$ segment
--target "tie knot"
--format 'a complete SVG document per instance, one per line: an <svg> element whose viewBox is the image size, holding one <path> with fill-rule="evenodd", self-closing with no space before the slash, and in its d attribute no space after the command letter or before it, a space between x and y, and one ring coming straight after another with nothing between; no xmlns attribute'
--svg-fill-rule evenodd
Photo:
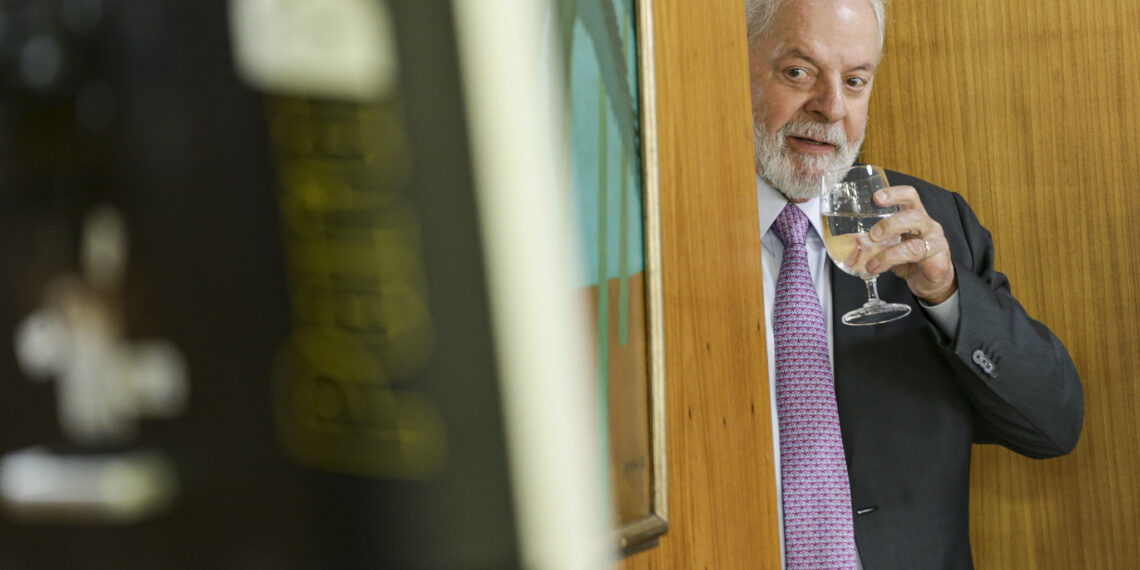
<svg viewBox="0 0 1140 570"><path fill-rule="evenodd" d="M772 230L785 247L790 247L794 245L803 245L806 240L806 234L810 223L805 213L795 204L789 203L779 214L772 226Z"/></svg>

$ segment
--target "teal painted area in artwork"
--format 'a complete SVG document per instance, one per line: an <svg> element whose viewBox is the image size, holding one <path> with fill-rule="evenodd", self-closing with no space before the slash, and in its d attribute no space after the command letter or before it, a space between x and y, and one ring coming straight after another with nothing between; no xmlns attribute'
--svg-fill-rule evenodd
<svg viewBox="0 0 1140 570"><path fill-rule="evenodd" d="M639 93L635 0L557 0L564 61L563 75L566 88L566 124L569 141L570 194L567 199L571 231L578 241L578 250L583 263L573 288L598 287L595 338L598 412L602 466L609 465L609 416L610 308L617 303L617 344L626 345L629 339L629 276L645 271ZM618 280L617 298L611 298L608 282ZM608 483L608 471L598 475Z"/></svg>
<svg viewBox="0 0 1140 570"><path fill-rule="evenodd" d="M577 287L597 286L596 341L600 417L604 423L608 417L609 366L611 342L609 338L611 303L618 303L618 344L627 345L629 336L629 299L628 276L645 271L642 186L640 148L640 119L636 43L636 21L633 0L562 0L560 5L567 59L566 70L571 185L569 205L584 264ZM618 299L611 299L608 283L618 280Z"/></svg>
<svg viewBox="0 0 1140 570"><path fill-rule="evenodd" d="M634 7L631 0L577 0L569 45L568 86L571 193L570 205L584 265L579 286L596 285L605 281L644 271L643 209L639 131L640 127Z"/></svg>

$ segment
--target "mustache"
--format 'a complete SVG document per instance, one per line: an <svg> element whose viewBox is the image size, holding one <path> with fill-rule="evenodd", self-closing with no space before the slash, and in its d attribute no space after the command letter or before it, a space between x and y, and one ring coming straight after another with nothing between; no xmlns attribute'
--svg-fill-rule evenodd
<svg viewBox="0 0 1140 570"><path fill-rule="evenodd" d="M827 124L799 119L791 121L783 126L779 132L781 140L789 136L808 139L833 145L840 151L844 151L847 145L846 134L841 126L834 124Z"/></svg>

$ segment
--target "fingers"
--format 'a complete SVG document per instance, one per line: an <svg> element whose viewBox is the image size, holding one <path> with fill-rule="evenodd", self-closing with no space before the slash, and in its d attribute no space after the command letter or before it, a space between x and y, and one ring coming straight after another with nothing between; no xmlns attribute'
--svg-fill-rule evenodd
<svg viewBox="0 0 1140 570"><path fill-rule="evenodd" d="M893 242L898 239L906 239L912 237L925 237L937 235L941 235L941 226L927 214L924 209L906 209L893 214L877 223L870 231L869 235L872 240L879 243L888 242Z"/></svg>
<svg viewBox="0 0 1140 570"><path fill-rule="evenodd" d="M936 234L941 235L941 227L927 213L915 188L910 186L893 186L876 191L874 198L879 206L898 206L900 211L890 216L871 229L870 236L875 242L893 241L897 238L924 237Z"/></svg>
<svg viewBox="0 0 1140 570"><path fill-rule="evenodd" d="M929 259L939 251L939 246L930 238L910 238L902 241L897 245L884 249L875 257L867 261L866 267L869 272L880 273L889 269L912 263L921 263Z"/></svg>
<svg viewBox="0 0 1140 570"><path fill-rule="evenodd" d="M916 209L925 211L916 189L910 186L893 186L876 191L874 196L875 202L881 206L899 206L901 210Z"/></svg>
<svg viewBox="0 0 1140 570"><path fill-rule="evenodd" d="M915 189L908 186L895 186L878 191L875 196L877 204L885 206L896 205L900 207L900 211L880 221L869 231L869 237L878 244L894 244L881 250L875 258L868 261L866 268L872 272L882 272L905 264L924 263L940 254L949 252L941 225L928 215Z"/></svg>

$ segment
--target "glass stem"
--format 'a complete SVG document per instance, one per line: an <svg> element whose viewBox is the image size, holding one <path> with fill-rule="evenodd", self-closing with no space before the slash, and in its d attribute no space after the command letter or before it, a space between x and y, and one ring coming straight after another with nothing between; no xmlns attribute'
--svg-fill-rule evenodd
<svg viewBox="0 0 1140 570"><path fill-rule="evenodd" d="M868 297L868 304L877 304L881 303L877 290L877 276L874 276L868 279L864 279L866 285Z"/></svg>

